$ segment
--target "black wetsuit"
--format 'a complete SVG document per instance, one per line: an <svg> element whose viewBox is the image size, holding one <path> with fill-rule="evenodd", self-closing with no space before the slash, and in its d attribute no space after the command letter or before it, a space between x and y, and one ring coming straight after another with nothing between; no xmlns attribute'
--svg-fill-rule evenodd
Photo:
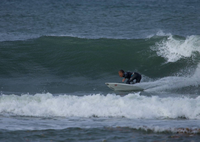
<svg viewBox="0 0 200 142"><path fill-rule="evenodd" d="M136 80L136 83L139 83L141 79L142 78L140 74L136 72L125 72L123 76L124 78L128 79L126 83L129 84L131 83L129 82L131 82L135 83L132 81Z"/></svg>

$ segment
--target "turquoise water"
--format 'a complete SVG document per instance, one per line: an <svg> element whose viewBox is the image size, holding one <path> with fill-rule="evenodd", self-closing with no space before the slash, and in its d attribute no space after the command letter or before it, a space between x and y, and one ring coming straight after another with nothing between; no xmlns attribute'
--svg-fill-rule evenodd
<svg viewBox="0 0 200 142"><path fill-rule="evenodd" d="M122 1L118 0L112 1L69 1L36 1L9 1L3 0L0 5L0 92L0 118L2 122L0 129L0 141L7 141L199 141L200 102L199 98L200 50L200 15L199 9L200 2L194 0L190 1L184 0L180 2L170 1ZM141 92L115 92L106 87L105 82L122 82L117 71L121 69L128 71L138 71L143 77L139 86L146 89Z"/></svg>

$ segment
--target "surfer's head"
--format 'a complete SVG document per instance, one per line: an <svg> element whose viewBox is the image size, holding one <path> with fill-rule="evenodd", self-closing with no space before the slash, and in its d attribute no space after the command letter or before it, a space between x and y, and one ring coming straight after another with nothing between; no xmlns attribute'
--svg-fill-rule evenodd
<svg viewBox="0 0 200 142"><path fill-rule="evenodd" d="M120 77L123 77L124 75L124 70L119 70L118 73Z"/></svg>

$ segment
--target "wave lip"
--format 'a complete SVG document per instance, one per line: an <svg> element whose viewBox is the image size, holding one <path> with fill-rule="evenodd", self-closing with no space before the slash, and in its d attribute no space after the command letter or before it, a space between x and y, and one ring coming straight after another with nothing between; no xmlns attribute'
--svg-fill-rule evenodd
<svg viewBox="0 0 200 142"><path fill-rule="evenodd" d="M166 59L168 63L169 62L175 62L181 59L181 58L185 58L193 56L195 56L194 52L195 53L196 52L200 53L200 48L199 50L200 42L200 37L196 35L189 36L185 39L181 39L177 37L170 35L168 38L156 43L156 45L151 47L151 49L157 52L157 55L162 57Z"/></svg>
<svg viewBox="0 0 200 142"><path fill-rule="evenodd" d="M47 94L25 95L18 96L16 95L1 95L0 100L0 114L6 114L20 116L46 117L94 117L124 117L132 119L175 119L179 118L184 119L200 119L200 97L195 98L181 97L174 98L170 97L166 98L159 98L158 96L148 97L144 96L140 96L139 93L134 94L130 94L124 97L118 96L114 94L109 94L105 96L98 94L83 96L82 97L76 96L64 95L54 96L48 92Z"/></svg>

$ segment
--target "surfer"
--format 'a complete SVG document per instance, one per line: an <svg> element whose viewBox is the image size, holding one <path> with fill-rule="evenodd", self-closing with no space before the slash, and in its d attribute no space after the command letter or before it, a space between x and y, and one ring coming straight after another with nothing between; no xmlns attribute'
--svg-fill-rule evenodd
<svg viewBox="0 0 200 142"><path fill-rule="evenodd" d="M119 70L118 74L119 74L120 77L123 77L122 83L123 82L127 79L128 79L126 82L126 84L130 84L132 82L134 85L134 80L136 80L135 84L136 83L139 83L141 79L142 78L140 74L136 72L124 72L124 70Z"/></svg>

